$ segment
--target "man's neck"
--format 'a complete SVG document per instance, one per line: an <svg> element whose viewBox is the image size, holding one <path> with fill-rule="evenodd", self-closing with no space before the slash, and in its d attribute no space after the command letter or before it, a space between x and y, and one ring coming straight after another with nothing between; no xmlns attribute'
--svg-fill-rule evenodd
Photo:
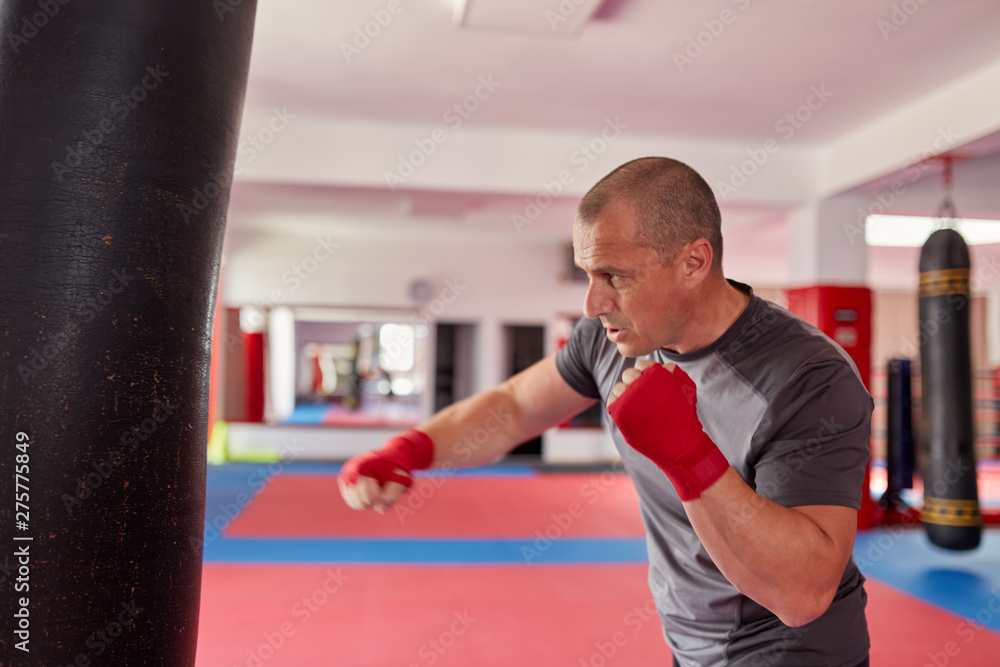
<svg viewBox="0 0 1000 667"><path fill-rule="evenodd" d="M703 292L696 298L694 318L691 324L693 329L691 339L677 349L665 348L669 351L685 354L696 351L710 345L720 338L739 318L750 302L750 296L732 285L720 276L704 287Z"/></svg>

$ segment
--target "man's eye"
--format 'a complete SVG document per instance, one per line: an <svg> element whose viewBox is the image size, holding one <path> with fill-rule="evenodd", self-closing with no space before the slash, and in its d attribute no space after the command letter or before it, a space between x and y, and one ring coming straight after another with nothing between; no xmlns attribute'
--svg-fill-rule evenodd
<svg viewBox="0 0 1000 667"><path fill-rule="evenodd" d="M608 279L613 282L616 282L621 279L622 275L621 277L619 274L610 273L606 275L608 275Z"/></svg>

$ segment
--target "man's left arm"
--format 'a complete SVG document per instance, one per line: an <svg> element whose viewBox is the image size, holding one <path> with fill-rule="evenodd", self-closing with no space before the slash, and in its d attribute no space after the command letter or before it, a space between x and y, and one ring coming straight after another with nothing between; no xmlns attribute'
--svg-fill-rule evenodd
<svg viewBox="0 0 1000 667"><path fill-rule="evenodd" d="M856 534L857 510L847 506L820 505L785 507L759 495L747 485L735 469L729 468L718 481L704 491L698 499L684 502L684 506L692 526L717 567L739 591L773 612L786 626L797 627L808 623L825 613L833 599L852 551Z"/></svg>
<svg viewBox="0 0 1000 667"><path fill-rule="evenodd" d="M718 568L739 591L775 613L782 622L795 628L822 616L834 598L852 551L856 532L858 489L845 490L835 477L864 475L859 456L830 467L828 459L836 449L835 418L819 429L822 437L809 439L793 432L780 434L787 437L772 443L756 469L756 491L748 485L704 432L696 413L696 387L682 370L641 360L614 388L607 409L628 442L664 470L676 488L693 527ZM824 385L814 395L793 386L790 394L804 405L817 399L840 410L842 401ZM858 432L869 429L870 410L854 427ZM816 497L831 498L830 504L813 504L807 501Z"/></svg>

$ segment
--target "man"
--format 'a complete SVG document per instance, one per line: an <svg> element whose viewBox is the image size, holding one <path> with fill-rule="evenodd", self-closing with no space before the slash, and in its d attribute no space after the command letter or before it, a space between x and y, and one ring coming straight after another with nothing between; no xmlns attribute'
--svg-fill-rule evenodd
<svg viewBox="0 0 1000 667"><path fill-rule="evenodd" d="M339 484L349 506L384 510L409 487L411 470L461 461L453 445L500 408L513 418L464 465L484 464L601 399L607 404L615 443L638 492L647 535L651 585L667 640L679 665L779 665L841 667L867 666L868 640L863 579L851 556L867 458L872 402L847 354L819 331L784 310L753 295L750 287L723 278L720 212L710 187L685 164L665 158L644 158L624 164L596 184L582 199L573 228L574 260L590 277L584 313L565 348L496 387L450 406L419 427L346 464Z"/></svg>

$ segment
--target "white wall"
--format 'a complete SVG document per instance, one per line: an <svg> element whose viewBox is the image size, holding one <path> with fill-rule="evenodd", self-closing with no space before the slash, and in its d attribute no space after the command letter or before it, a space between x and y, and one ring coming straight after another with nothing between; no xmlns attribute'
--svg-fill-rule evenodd
<svg viewBox="0 0 1000 667"><path fill-rule="evenodd" d="M546 350L553 352L559 315L581 315L585 284L566 281L566 242L511 232L471 232L411 223L378 227L381 233L366 234L321 224L293 226L295 233L250 235L228 241L221 297L227 306L280 303L295 306L414 308L430 323L440 321L477 324L474 360L476 391L492 387L505 378L503 326L509 324L538 324L546 326ZM553 462L575 462L612 459L615 453L605 431L586 429L573 434L550 432L543 440L546 460ZM341 458L366 450L390 431L340 430L335 442L316 429L297 429L299 443L310 458ZM233 448L247 451L260 448L258 429L232 430ZM433 285L431 302L417 305L409 296L409 285L416 279L426 279Z"/></svg>
<svg viewBox="0 0 1000 667"><path fill-rule="evenodd" d="M317 224L278 236L271 234L245 237L231 243L239 248L227 254L223 272L222 299L227 306L281 303L288 305L354 306L388 308L418 308L421 316L429 321L479 323L476 365L481 371L477 386L491 386L500 380L501 335L503 324L552 324L559 314L580 314L586 286L564 280L566 241L530 238L515 231L467 232L438 225L410 224L380 225L376 234ZM420 305L409 297L409 286L416 279L426 279L433 285L431 303Z"/></svg>

